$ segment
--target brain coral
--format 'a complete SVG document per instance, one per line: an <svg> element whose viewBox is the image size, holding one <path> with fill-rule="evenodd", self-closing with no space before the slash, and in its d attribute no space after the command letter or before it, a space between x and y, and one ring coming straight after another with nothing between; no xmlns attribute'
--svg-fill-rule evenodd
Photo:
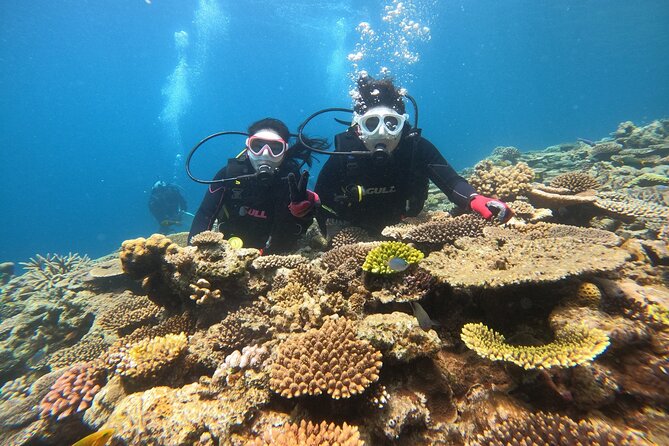
<svg viewBox="0 0 669 446"><path fill-rule="evenodd" d="M399 258L410 264L416 263L423 259L424 255L422 252L404 243L391 241L392 242L382 242L381 245L371 250L367 255L363 264L362 269L365 271L377 274L392 274L398 272L390 267L389 262L395 258Z"/></svg>
<svg viewBox="0 0 669 446"><path fill-rule="evenodd" d="M373 348L369 342L357 338L355 324L348 320L341 318L336 320L328 319L320 329L312 329L305 333L291 336L279 348L277 358L271 369L270 387L276 392L287 398L297 397L301 395L319 395L325 392L334 399L346 398L363 392L369 385L378 380L382 354Z"/></svg>
<svg viewBox="0 0 669 446"><path fill-rule="evenodd" d="M579 193L599 187L599 183L592 177L586 173L578 172L570 172L559 175L552 180L550 184L553 187L568 189L571 193Z"/></svg>
<svg viewBox="0 0 669 446"><path fill-rule="evenodd" d="M577 326L571 327L565 327L557 333L553 342L540 346L519 346L507 344L504 336L480 323L470 323L464 325L461 332L461 338L466 345L480 356L493 360L502 360L514 363L526 369L546 369L554 366L571 367L591 360L605 350L609 344L609 339L601 330Z"/></svg>
<svg viewBox="0 0 669 446"><path fill-rule="evenodd" d="M536 413L528 413L526 417L503 420L495 424L467 444L469 446L543 445L588 446L600 445L604 446L613 445L620 446L643 445L649 444L640 437L628 432L624 432L610 425L599 422L595 423L583 420L578 423L562 415L540 412Z"/></svg>
<svg viewBox="0 0 669 446"><path fill-rule="evenodd" d="M603 246L585 238L572 236L542 237L540 232L533 233L531 238L526 238L520 233L511 229L495 228L495 235L482 238L460 238L453 246L447 245L440 251L433 252L421 262L421 266L436 278L438 282L447 283L454 287L469 288L489 287L494 288L527 283L557 282L566 278L597 272L612 271L623 265L629 255L626 251L618 248Z"/></svg>
<svg viewBox="0 0 669 446"><path fill-rule="evenodd" d="M298 424L290 423L282 426L273 428L261 436L247 443L247 446L291 446L295 445L306 446L361 446L365 444L361 439L357 426L351 426L345 423L341 426L330 423L324 421L319 424L315 424L310 421L303 420Z"/></svg>

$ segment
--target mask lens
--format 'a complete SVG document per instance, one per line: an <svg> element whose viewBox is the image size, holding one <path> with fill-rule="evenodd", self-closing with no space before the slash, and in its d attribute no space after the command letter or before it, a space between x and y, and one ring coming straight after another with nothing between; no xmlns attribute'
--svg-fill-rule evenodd
<svg viewBox="0 0 669 446"><path fill-rule="evenodd" d="M397 116L388 115L384 117L384 124L387 129L392 132L397 131L400 124L400 121Z"/></svg>
<svg viewBox="0 0 669 446"><path fill-rule="evenodd" d="M273 156L278 156L282 154L285 148L285 144L281 141L271 140L267 140L256 138L251 139L248 148L254 153L259 155L262 150L267 145L270 151Z"/></svg>
<svg viewBox="0 0 669 446"><path fill-rule="evenodd" d="M380 119L378 117L374 116L370 116L363 120L362 123L363 126L366 131L371 133L375 131L380 123Z"/></svg>

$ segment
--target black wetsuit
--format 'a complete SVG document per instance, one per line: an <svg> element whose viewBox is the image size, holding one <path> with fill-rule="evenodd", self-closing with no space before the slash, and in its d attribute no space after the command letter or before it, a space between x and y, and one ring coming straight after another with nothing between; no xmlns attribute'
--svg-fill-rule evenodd
<svg viewBox="0 0 669 446"><path fill-rule="evenodd" d="M312 215L302 218L296 218L289 211L290 196L286 176L292 172L299 178L299 167L294 160L285 160L277 173L268 184L254 178L241 181L210 185L194 218L189 235L189 241L195 235L206 230L212 230L215 220L219 220L218 230L224 233L226 239L234 236L242 239L245 247L251 247L264 250L265 255L269 252L282 252L294 248L298 237L306 231L313 219ZM231 178L254 173L253 167L247 159L233 159L229 160L227 165L217 173L214 179Z"/></svg>
<svg viewBox="0 0 669 446"><path fill-rule="evenodd" d="M471 195L475 193L475 189L450 166L435 146L426 139L421 137L415 142L415 152L413 139L403 136L401 142L386 162L380 163L370 157L352 156L331 156L322 168L317 181L316 190L325 209L329 208L335 212L336 217L374 232L380 232L385 226L398 223L403 216L415 216L422 210L427 196L429 180L433 181L448 197L452 202L463 208L468 209ZM335 136L335 151L367 151L362 141L350 130Z"/></svg>
<svg viewBox="0 0 669 446"><path fill-rule="evenodd" d="M163 185L161 184L153 187L150 197L148 206L150 211L159 224L164 230L171 226L181 224L182 213L187 210L187 204L178 186L171 184Z"/></svg>

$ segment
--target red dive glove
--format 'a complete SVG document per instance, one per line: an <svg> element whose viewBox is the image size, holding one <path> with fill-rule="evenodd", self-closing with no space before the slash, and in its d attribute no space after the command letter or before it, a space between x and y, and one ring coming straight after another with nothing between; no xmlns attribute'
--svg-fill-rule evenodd
<svg viewBox="0 0 669 446"><path fill-rule="evenodd" d="M513 213L507 204L500 200L486 197L481 195L475 194L470 201L470 206L472 210L483 217L484 219L489 220L495 218L502 223L504 223L512 217Z"/></svg>
<svg viewBox="0 0 669 446"><path fill-rule="evenodd" d="M297 218L305 217L313 209L315 205L320 203L319 195L312 191L307 189L307 185L309 177L309 173L305 170L300 177L299 184L296 180L296 176L291 172L288 176L288 183L291 201L288 207L292 215Z"/></svg>

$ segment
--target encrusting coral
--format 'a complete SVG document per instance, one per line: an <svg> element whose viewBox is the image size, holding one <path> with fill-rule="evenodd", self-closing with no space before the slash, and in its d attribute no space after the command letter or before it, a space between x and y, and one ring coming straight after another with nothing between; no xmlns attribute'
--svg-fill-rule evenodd
<svg viewBox="0 0 669 446"><path fill-rule="evenodd" d="M379 372L382 365L380 352L374 349L369 342L357 338L355 324L343 318L334 320L328 319L320 329L313 329L304 333L293 335L280 345L276 361L272 364L270 386L274 391L287 398L292 398L304 395L318 395L326 393L334 399L347 398L365 391L368 386L379 379Z"/></svg>
<svg viewBox="0 0 669 446"><path fill-rule="evenodd" d="M587 174L582 172L571 172L559 175L551 181L550 186L560 188L564 188L575 194L598 188L600 184L594 178Z"/></svg>
<svg viewBox="0 0 669 446"><path fill-rule="evenodd" d="M274 427L269 431L247 443L246 446L291 446L295 445L306 446L361 446L365 444L360 438L360 434L358 428L345 423L341 426L324 421L316 425L310 421L302 420L299 424L293 423L288 423L280 427Z"/></svg>
<svg viewBox="0 0 669 446"><path fill-rule="evenodd" d="M461 338L465 344L479 355L488 359L508 361L527 369L547 369L555 366L564 367L571 367L591 360L604 351L609 346L609 338L600 330L577 326L565 327L555 335L555 340L548 344L540 346L517 346L506 343L505 337L481 323L468 323L463 326L461 333Z"/></svg>
<svg viewBox="0 0 669 446"><path fill-rule="evenodd" d="M384 242L379 246L373 249L368 253L362 266L362 270L376 274L393 274L397 272L389 263L394 259L400 259L410 265L418 262L423 259L424 255L422 252L404 243L403 242Z"/></svg>
<svg viewBox="0 0 669 446"><path fill-rule="evenodd" d="M578 422L562 415L539 412L537 413L527 413L525 417L502 420L489 428L483 433L467 443L467 446L537 445L602 446L614 445L619 446L634 446L650 445L639 436L629 432L624 432L610 425L599 422L592 422L585 420Z"/></svg>
<svg viewBox="0 0 669 446"><path fill-rule="evenodd" d="M53 416L60 420L84 411L89 408L94 397L99 391L104 383L105 374L103 369L95 362L89 362L73 366L57 379L50 390L42 400L39 405L41 417Z"/></svg>

